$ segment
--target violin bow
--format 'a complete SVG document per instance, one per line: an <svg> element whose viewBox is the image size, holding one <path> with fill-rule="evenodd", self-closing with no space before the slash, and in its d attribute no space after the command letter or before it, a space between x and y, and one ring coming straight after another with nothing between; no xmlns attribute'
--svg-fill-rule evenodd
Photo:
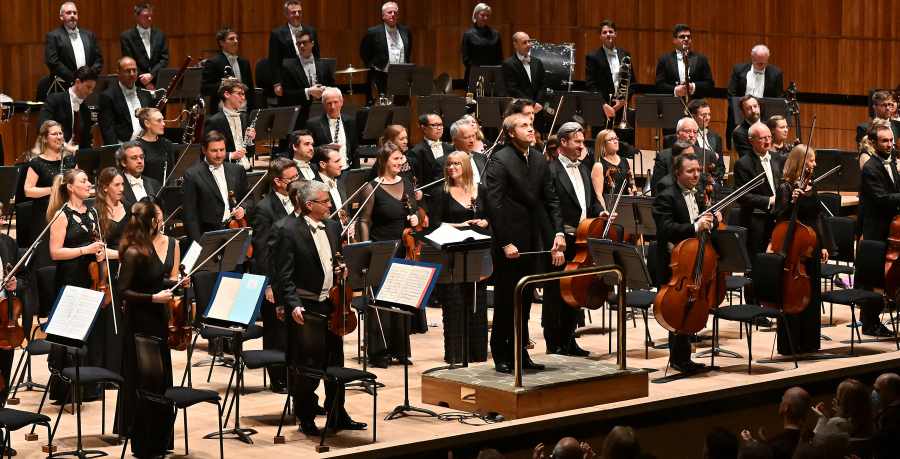
<svg viewBox="0 0 900 459"><path fill-rule="evenodd" d="M233 218L235 212L253 193L258 186L265 181L268 174L268 170L256 183L241 200L237 204L232 211L229 218Z"/></svg>
<svg viewBox="0 0 900 459"><path fill-rule="evenodd" d="M354 216L348 223L345 229L341 232L341 237L350 229L360 215L365 206L375 193L375 192L383 183L385 179L381 178L378 183L373 189L361 206L359 208Z"/></svg>
<svg viewBox="0 0 900 459"><path fill-rule="evenodd" d="M797 188L801 187L807 172L806 164L807 164L810 146L813 136L817 118L817 114L814 114L814 116L808 139L806 146L805 154L800 176L798 181Z"/></svg>
<svg viewBox="0 0 900 459"><path fill-rule="evenodd" d="M190 273L186 277L192 276L199 268L201 266L211 259L223 249L237 237L249 228L245 227L241 229L236 233L227 241L219 247L202 262L195 265ZM179 281L176 285L166 291L169 293L171 293L180 287L182 281Z"/></svg>
<svg viewBox="0 0 900 459"><path fill-rule="evenodd" d="M328 217L332 219L348 204L364 189L367 183L363 183L360 187L335 210L335 211Z"/></svg>
<svg viewBox="0 0 900 459"><path fill-rule="evenodd" d="M104 258L104 262L106 265L107 276L107 280L110 292L110 296L112 313L115 333L118 335L117 322L115 315L115 303L113 291L113 286L111 274L111 270L109 264L109 260L106 242L104 240L101 227L98 220L97 229L100 239L103 244Z"/></svg>
<svg viewBox="0 0 900 459"><path fill-rule="evenodd" d="M552 124L551 124L547 140L549 140L550 135L552 135L553 129L556 123L557 119L559 115L560 109L564 101L564 95L560 95L560 100L555 113ZM547 146L547 142L544 142L544 148L542 154L546 156Z"/></svg>

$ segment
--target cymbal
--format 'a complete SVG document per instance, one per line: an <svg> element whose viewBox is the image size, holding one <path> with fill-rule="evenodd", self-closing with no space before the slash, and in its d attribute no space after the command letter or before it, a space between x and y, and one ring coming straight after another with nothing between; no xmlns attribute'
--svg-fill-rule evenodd
<svg viewBox="0 0 900 459"><path fill-rule="evenodd" d="M369 70L367 69L358 69L354 68L350 65L347 69L343 70L336 71L335 74L350 74L357 73L366 72Z"/></svg>

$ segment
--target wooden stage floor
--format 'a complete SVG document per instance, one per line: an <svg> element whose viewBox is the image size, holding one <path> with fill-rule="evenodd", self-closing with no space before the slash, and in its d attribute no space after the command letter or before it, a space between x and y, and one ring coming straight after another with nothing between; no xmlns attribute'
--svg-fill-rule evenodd
<svg viewBox="0 0 900 459"><path fill-rule="evenodd" d="M542 439L542 432L588 423L600 423L679 406L709 402L761 391L783 390L785 386L804 384L896 368L898 355L893 341L856 345L857 358L801 362L798 370L792 363L762 364L754 362L752 375L747 375L746 340L739 340L737 325L723 322L721 347L744 355L743 359L716 357L719 370L665 384L650 384L649 397L640 399L487 425L472 425L415 414L388 421L383 418L403 401L403 367L398 365L374 370L386 387L378 391L378 441L371 444L372 398L360 389L348 389L346 407L354 420L370 423L369 431L344 431L326 440L333 450L319 457L381 458L386 457L447 457L447 451L455 451L455 458L468 457L474 447L488 445L503 438L526 438L516 452L508 451L507 458L530 457L530 449ZM285 428L286 444L276 446L273 441L285 396L262 389L262 371L247 371L245 379L248 393L241 398L241 425L260 431L252 437L255 444L247 445L232 437L225 439L226 457L269 458L279 454L313 456L318 439L306 437L293 426ZM410 367L410 403L443 414L449 409L422 404L421 399L421 375L424 370L442 365L443 345L442 327L429 327L428 334L412 336L412 358L414 365ZM218 440L202 440L203 435L217 430L215 411L211 405L202 404L190 409L190 457L218 458ZM104 450L112 456L121 455L121 447L109 433L116 406L112 402L107 405L107 435L100 435L100 402L91 402L83 407L83 433L85 448ZM644 359L642 318L638 316L636 329L628 321L628 366L651 369L650 381L662 377L668 357L668 350L649 349L649 359ZM600 312L594 312L593 323L583 329L579 344L592 352L590 359L614 363L616 356L608 352L608 330L600 327ZM849 310L844 307L834 307L836 327L822 329L835 340L823 342L823 354L849 354L849 345L840 342L849 338ZM193 369L194 387L224 392L231 369L216 367L210 383L206 382L207 367ZM61 451L75 449L75 417L64 413L56 439ZM43 430L39 442L25 442L24 431L13 432L13 446L23 458L46 457L40 450L41 441L46 441ZM753 353L755 360L769 358L775 333L754 332ZM534 354L545 353L540 324L540 305L535 303L529 325L532 337L538 342ZM35 411L42 392L19 392L21 404L14 408ZM356 333L345 338L344 348L347 366L356 367ZM182 420L178 419L175 426L175 457L184 455L184 434ZM48 376L45 357L35 357L34 362L34 380L43 383ZM665 342L666 332L650 318L650 333L658 345ZM180 375L186 364L185 352L173 352L175 374ZM667 455L667 447L651 444L644 447L661 459L680 456ZM440 309L428 308L428 323L441 324ZM203 342L193 358L197 361L207 358ZM262 343L258 340L247 344L247 349L258 349ZM700 350L709 348L709 340L698 345ZM55 418L57 407L52 407L48 414ZM115 400L115 391L109 391L108 397ZM698 360L709 364L709 357ZM320 401L325 399L320 386ZM316 424L324 425L324 416ZM711 334L708 328L701 335Z"/></svg>

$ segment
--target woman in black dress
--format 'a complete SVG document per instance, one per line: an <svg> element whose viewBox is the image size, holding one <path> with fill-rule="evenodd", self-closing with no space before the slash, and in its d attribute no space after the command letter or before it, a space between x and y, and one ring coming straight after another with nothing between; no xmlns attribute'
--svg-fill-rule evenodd
<svg viewBox="0 0 900 459"><path fill-rule="evenodd" d="M769 118L766 123L769 128L772 135L772 144L769 151L774 152L773 156L777 157L783 170L788 156L793 148L793 143L788 140L789 127L786 118L780 115L776 115Z"/></svg>
<svg viewBox="0 0 900 459"><path fill-rule="evenodd" d="M786 161L782 181L777 189L774 213L777 222L790 221L795 205L799 204L797 218L799 222L813 229L817 238L817 245L806 263L806 272L809 278L811 292L809 301L805 309L799 313L786 315L791 334L791 338L798 354L813 352L820 350L821 310L821 264L827 261L832 238L827 220L823 215L820 201L815 184L810 184L803 190L797 188L800 176L807 174L816 167L816 151L810 148L807 155L807 145L798 145L793 148ZM783 355L791 355L790 342L783 321L778 321L777 351Z"/></svg>
<svg viewBox="0 0 900 459"><path fill-rule="evenodd" d="M433 229L445 225L466 229L477 227L483 229L488 227L488 222L485 218L482 200L484 189L481 185L476 186L473 182L473 173L468 155L462 152L454 152L448 156L444 172L445 181L444 186L437 188L433 196L431 215ZM462 359L462 321L471 305L471 295L470 284L463 283L438 284L436 292L442 306L444 333L444 360L449 363L459 363ZM476 301L474 313L468 313L469 362L487 361L488 340L486 294L486 283L479 281L476 285ZM481 270L483 266L469 266L470 270Z"/></svg>
<svg viewBox="0 0 900 459"><path fill-rule="evenodd" d="M393 143L398 146L403 154L403 163L400 170L399 176L403 177L411 181L419 169L418 164L415 159L408 156L408 142L409 138L408 133L404 127L400 125L391 125L386 128L382 137L380 137L378 142L379 148L389 142ZM375 180L378 176L380 168L380 163L377 158L370 170L370 176L371 180ZM419 186L427 184L419 182Z"/></svg>
<svg viewBox="0 0 900 459"><path fill-rule="evenodd" d="M165 126L164 118L161 112L155 108L142 108L137 110L137 115L139 123L143 130L141 135L137 140L141 145L145 158L145 166L143 174L158 181L161 186L165 184L164 177L171 173L176 163L173 142L163 137Z"/></svg>
<svg viewBox="0 0 900 459"><path fill-rule="evenodd" d="M54 298L58 296L63 287L67 285L91 289L92 283L89 267L92 262L102 262L104 258L104 243L92 241L93 232L99 232L99 217L94 209L85 205L84 200L90 196L91 185L85 172L79 169L73 169L55 178L46 215L47 221L51 221L61 209L61 214L51 225L49 233L49 252L56 265L54 284ZM89 366L103 367L106 327L113 324L108 324L107 315L99 314L86 341L87 351L83 364ZM100 385L84 387L84 401L97 400L100 394ZM58 384L53 384L50 397L54 400L61 400L65 395L65 389Z"/></svg>
<svg viewBox="0 0 900 459"><path fill-rule="evenodd" d="M595 150L598 154L598 158L591 170L591 179L596 195L607 209L610 192L614 195L628 178L630 167L628 160L618 155L619 140L615 131L611 129L600 131L596 138ZM613 167L617 170L611 175L616 187L612 190L606 183L606 172ZM625 194L634 194L634 188L626 188Z"/></svg>
<svg viewBox="0 0 900 459"><path fill-rule="evenodd" d="M492 10L486 3L479 3L474 9L472 17L473 27L466 31L463 36L461 53L463 62L465 66L465 81L468 86L471 67L490 66L500 66L504 59L502 41L498 32L488 26ZM469 91L474 92L475 87L470 87Z"/></svg>
<svg viewBox="0 0 900 459"><path fill-rule="evenodd" d="M421 197L421 192L415 192L411 182L400 175L401 169L404 162L404 156L399 146L391 142L387 142L379 148L377 156L379 163L378 179L368 182L361 194L366 204L361 210L359 221L359 241L378 241L401 240L404 230L409 227L418 225L418 201ZM366 314L368 341L368 357L372 366L385 368L390 361L389 356L408 360L407 348L409 340L408 335L404 334L403 319L409 316L379 311L376 314ZM425 332L423 311L408 331L412 332ZM406 210L402 198L408 196L412 211L412 215ZM380 180L383 185L374 190Z"/></svg>
<svg viewBox="0 0 900 459"><path fill-rule="evenodd" d="M118 293L124 302L126 334L123 367L124 384L119 398L118 433L123 436L133 426L131 437L131 450L136 457L152 457L165 454L167 442L171 446L172 442L169 436L174 426L175 413L170 407L158 403L143 401L140 407L136 406L137 353L134 338L135 334L143 334L163 339L161 350L168 387L173 383L170 349L165 343L168 337L168 301L173 295L167 291L178 283L178 267L180 263L179 247L175 240L162 234L163 215L160 207L153 202L156 198L148 197L135 204L132 209L133 214L123 234L119 252L121 268L118 285Z"/></svg>

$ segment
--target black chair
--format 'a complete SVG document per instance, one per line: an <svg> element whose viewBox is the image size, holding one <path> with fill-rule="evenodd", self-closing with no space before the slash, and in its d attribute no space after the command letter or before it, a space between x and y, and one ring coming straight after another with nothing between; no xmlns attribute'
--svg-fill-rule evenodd
<svg viewBox="0 0 900 459"><path fill-rule="evenodd" d="M14 389L12 394L7 403L14 405L19 403L17 396L18 388L24 387L29 391L36 387L47 390L47 386L35 383L32 379L32 356L49 354L51 348L50 343L43 339L34 339L38 328L35 328L17 364L15 372L11 381L18 382ZM37 290L40 309L49 311L55 301L53 285L56 267L51 265L42 267L37 270ZM22 366L24 359L24 368Z"/></svg>
<svg viewBox="0 0 900 459"><path fill-rule="evenodd" d="M219 431L222 431L222 410L221 399L217 392L210 390L203 390L177 386L168 386L166 372L163 362L161 349L164 344L160 338L139 334L134 336L137 353L138 363L137 393L139 402L142 399L152 402L169 405L177 409L184 409L183 416L185 435L185 455L189 454L187 408L202 402L216 404L219 420ZM121 457L124 458L130 436L126 435ZM222 436L220 434L220 458L224 458L224 449ZM134 417L139 413L135 409L128 432L132 432Z"/></svg>
<svg viewBox="0 0 900 459"><path fill-rule="evenodd" d="M0 429L2 429L3 441L8 453L7 458L12 458L11 447L11 431L15 431L30 425L41 425L46 427L48 432L48 442L46 447L49 452L55 451L53 444L53 435L50 425L50 418L45 415L3 407L0 410Z"/></svg>
<svg viewBox="0 0 900 459"><path fill-rule="evenodd" d="M51 343L51 347L48 357L48 366L51 372L51 380L55 377L68 386L68 391L66 399L72 400L74 410L80 411L80 394L82 387L98 384L102 385L101 396L102 409L101 414L101 434L105 434L105 414L106 390L107 384L115 385L120 391L124 381L122 376L104 368L78 365L77 371L72 359L76 358L81 361L88 350L86 346L79 350ZM65 405L61 405L53 431L55 433ZM79 430L79 445L80 443L80 428ZM79 387L75 387L77 382Z"/></svg>
<svg viewBox="0 0 900 459"><path fill-rule="evenodd" d="M836 248L836 252L831 256L828 263L822 264L821 269L821 277L825 285L826 290L830 286L832 290L835 285L839 285L836 281L842 275L852 276L854 272L853 264L855 259L854 253L856 240L855 235L855 230L856 220L848 217L827 217ZM830 324L833 324L833 305L830 312ZM846 263L846 265L842 265L838 263Z"/></svg>
<svg viewBox="0 0 900 459"><path fill-rule="evenodd" d="M714 318L713 323L713 346L718 347L719 325L719 320L739 322L746 330L748 346L748 374L752 374L752 325L757 319L762 317L770 319L783 320L786 328L796 369L798 365L788 326L784 313L779 309L757 305L745 304L734 305L712 308L710 311ZM752 272L752 284L756 301L780 304L782 300L782 285L783 259L780 255L768 253L760 253L756 259L756 264ZM714 365L715 351L711 353L711 365Z"/></svg>
<svg viewBox="0 0 900 459"><path fill-rule="evenodd" d="M730 226L739 226L740 207L736 205L729 209L727 216L727 220L725 223Z"/></svg>
<svg viewBox="0 0 900 459"><path fill-rule="evenodd" d="M738 294L740 304L744 302L743 290L752 283L751 282L750 278L745 275L743 276L728 275L726 278L726 289L729 305L734 305L733 300L734 294ZM737 216L729 215L729 224L734 220L734 224L730 224L728 229L733 229L739 231L739 237L746 240L746 229L736 225ZM732 213L735 209L731 209Z"/></svg>
<svg viewBox="0 0 900 459"><path fill-rule="evenodd" d="M850 354L854 354L854 331L861 344L862 340L855 312L855 306L865 302L882 302L887 306L888 298L882 293L874 292L875 288L883 290L885 282L884 273L884 262L886 255L886 243L879 241L861 240L857 246L853 287L849 289L832 290L823 292L821 296L822 301L842 305L849 306L851 311L851 345ZM893 316L893 311L889 309L894 332L897 349L900 350L900 343L897 339L897 326Z"/></svg>
<svg viewBox="0 0 900 459"><path fill-rule="evenodd" d="M240 359L242 367L240 374L242 380L238 387L241 389L241 395L244 395L244 380L243 382L244 369L248 369L252 370L263 369L263 386L266 387L266 369L271 366L285 366L285 353L281 350L240 350ZM232 382L237 371L233 366L232 375L229 380L229 384L226 390L225 400L225 404L229 406L225 421L226 426L230 417L231 411L235 402L235 397L231 396L231 403L228 402L228 397L232 387Z"/></svg>
<svg viewBox="0 0 900 459"><path fill-rule="evenodd" d="M825 207L824 211L826 208L831 217L832 216L841 216L841 197L838 193L828 192L822 192L818 193L821 202Z"/></svg>
<svg viewBox="0 0 900 459"><path fill-rule="evenodd" d="M57 82L54 76L48 75L41 78L38 83L34 100L40 102L46 102L47 96L52 93L64 91L66 90L65 83Z"/></svg>
<svg viewBox="0 0 900 459"><path fill-rule="evenodd" d="M328 419L326 425L334 425L337 421L337 406L341 405L340 398L347 384L356 381L367 382L372 387L373 399L373 418L372 422L373 436L373 444L376 440L377 426L377 393L376 374L356 369L333 366L328 365L332 349L328 338L329 330L328 318L320 314L309 312L304 313L305 325L297 329L301 330L296 337L299 344L293 352L297 352L294 361L304 364L290 367L294 373L294 378L301 377L308 377L333 382L341 387L334 399L334 405L330 407ZM316 452L328 452L328 447L324 445L326 429L322 429L322 436ZM282 416L282 423L289 406L290 394L287 395ZM282 425L280 424L276 439L280 437Z"/></svg>

